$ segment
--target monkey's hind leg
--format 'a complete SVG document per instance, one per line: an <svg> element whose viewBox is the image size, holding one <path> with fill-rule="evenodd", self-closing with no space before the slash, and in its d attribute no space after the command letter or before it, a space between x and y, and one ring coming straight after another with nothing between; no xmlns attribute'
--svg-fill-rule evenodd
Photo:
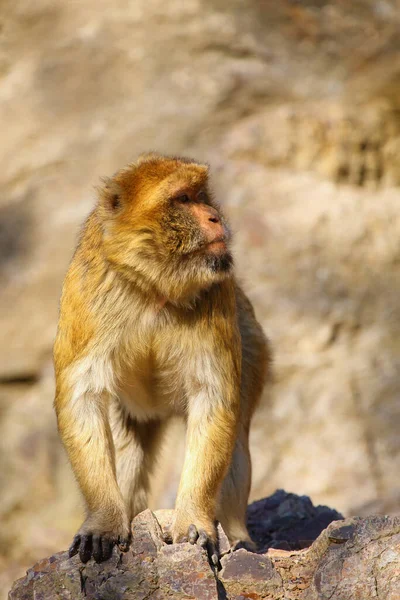
<svg viewBox="0 0 400 600"><path fill-rule="evenodd" d="M138 514L148 507L148 496L150 485L150 478L154 468L157 454L166 424L157 420L146 422L139 422L132 417L119 407L113 416L112 423L112 432L114 440L116 460L116 469L117 481L127 508L128 515L131 520Z"/></svg>
<svg viewBox="0 0 400 600"><path fill-rule="evenodd" d="M251 484L251 463L248 438L248 430L241 426L238 437L236 441L231 464L228 472L223 482L220 494L217 513L217 518L220 522L232 546L236 545L240 542L245 542L247 546L253 548L255 547L248 533L246 525L246 513Z"/></svg>

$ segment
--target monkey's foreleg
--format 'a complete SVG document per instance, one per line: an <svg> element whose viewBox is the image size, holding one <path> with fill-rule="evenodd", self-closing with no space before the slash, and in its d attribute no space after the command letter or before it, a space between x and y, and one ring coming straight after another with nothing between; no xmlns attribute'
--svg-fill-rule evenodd
<svg viewBox="0 0 400 600"><path fill-rule="evenodd" d="M87 507L87 517L74 539L69 551L71 557L79 552L82 562L86 562L93 556L97 562L109 559L113 546L117 543L123 551L129 548L130 525L123 499L117 484L115 469L114 447L108 420L107 402L108 398L104 395L86 393L78 397L71 394L56 398L56 406L59 430L70 459L74 472L85 498Z"/></svg>
<svg viewBox="0 0 400 600"><path fill-rule="evenodd" d="M154 420L140 423L126 413L117 401L112 407L111 414L111 426L115 449L117 481L131 519L148 507L148 494L150 486L150 478L155 466L156 458L166 425L166 423L158 420Z"/></svg>
<svg viewBox="0 0 400 600"><path fill-rule="evenodd" d="M236 434L237 420L235 412L222 406L211 408L204 398L199 398L198 406L193 406L189 412L187 436L187 446L184 465L176 505L174 522L172 528L172 538L174 543L182 541L196 542L207 548L211 561L218 565L217 537L216 526L216 505L219 488L230 464Z"/></svg>
<svg viewBox="0 0 400 600"><path fill-rule="evenodd" d="M245 542L247 546L253 547L253 545L247 530L246 523L246 514L251 484L251 462L249 448L249 432L248 427L240 425L231 463L227 474L221 488L217 512L217 517L221 524L232 546L236 546L238 543Z"/></svg>

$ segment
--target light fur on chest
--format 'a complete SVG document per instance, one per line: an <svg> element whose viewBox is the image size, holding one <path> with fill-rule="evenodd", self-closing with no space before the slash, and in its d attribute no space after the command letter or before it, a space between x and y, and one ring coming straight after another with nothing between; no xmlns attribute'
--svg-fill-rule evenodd
<svg viewBox="0 0 400 600"><path fill-rule="evenodd" d="M217 402L222 399L222 383L219 376L218 359L211 340L194 330L190 336L176 335L174 328L170 326L168 316L157 308L144 314L139 318L125 323L118 336L111 331L117 342L113 351L104 352L100 344L74 365L69 376L74 402L78 402L81 397L88 394L106 394L119 399L130 415L139 421L146 421L185 413L189 402L194 403L200 411L203 403L211 397ZM110 348L109 344L104 343L104 348Z"/></svg>

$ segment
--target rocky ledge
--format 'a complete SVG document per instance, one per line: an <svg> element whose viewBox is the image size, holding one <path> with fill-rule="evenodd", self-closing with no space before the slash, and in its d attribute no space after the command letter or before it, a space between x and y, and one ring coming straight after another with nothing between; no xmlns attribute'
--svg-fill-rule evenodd
<svg viewBox="0 0 400 600"><path fill-rule="evenodd" d="M27 571L27 576L15 582L9 594L9 600L134 600L158 600L164 598L255 600L263 598L274 600L362 600L367 599L398 600L400 596L400 517L377 516L343 520L340 514L326 507L314 507L309 499L278 491L272 496L254 503L248 508L248 523L250 532L258 544L259 552L255 553L242 548L231 552L224 533L220 527L221 570L212 569L209 565L206 553L200 546L187 544L168 545L163 542L162 530L170 525L172 511L144 511L133 521L133 538L131 550L125 554L115 549L112 558L105 563L97 564L92 561L83 566L78 557L70 559L65 551L40 561Z"/></svg>

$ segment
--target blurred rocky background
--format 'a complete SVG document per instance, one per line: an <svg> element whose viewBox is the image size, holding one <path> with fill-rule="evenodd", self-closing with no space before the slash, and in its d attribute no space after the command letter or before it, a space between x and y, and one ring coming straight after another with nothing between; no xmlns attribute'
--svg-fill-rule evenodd
<svg viewBox="0 0 400 600"><path fill-rule="evenodd" d="M0 115L1 121L0 222L0 598L32 562L66 547L83 514L76 485L58 439L52 405L54 387L51 358L62 280L73 250L80 223L91 209L100 176L108 175L146 150L192 155L211 164L219 197L236 231L236 260L239 273L275 350L275 383L256 415L252 436L253 474L252 500L270 494L277 488L311 496L315 503L329 504L346 515L400 511L400 208L400 2L396 0L280 0L168 0L74 0L0 0ZM153 507L172 507L183 453L183 431L177 423L174 432L182 442L167 445L154 488Z"/></svg>

